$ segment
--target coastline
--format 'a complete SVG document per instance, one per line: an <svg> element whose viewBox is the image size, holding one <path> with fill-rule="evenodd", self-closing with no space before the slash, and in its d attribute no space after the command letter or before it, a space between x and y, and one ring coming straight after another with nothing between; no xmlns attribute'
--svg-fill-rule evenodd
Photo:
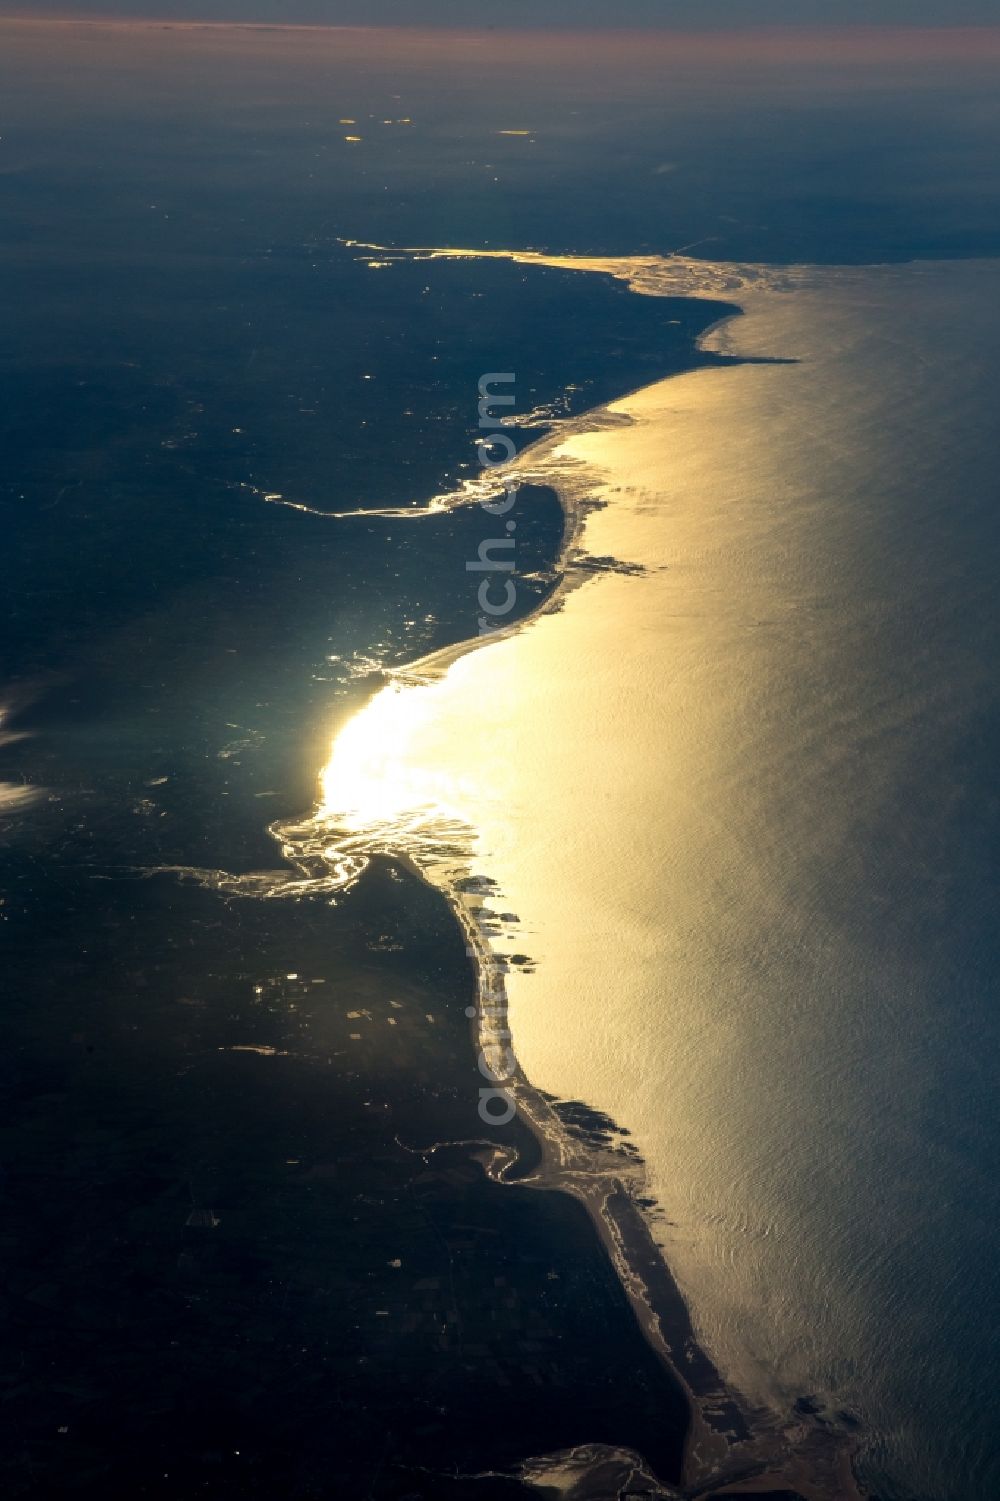
<svg viewBox="0 0 1000 1501"><path fill-rule="evenodd" d="M850 1465L854 1447L819 1424L783 1421L776 1413L748 1404L727 1385L695 1334L689 1312L642 1206L645 1183L642 1162L618 1152L593 1148L559 1118L552 1101L533 1085L517 1058L516 1039L511 1044L515 1071L504 1081L539 1147L538 1169L519 1173L517 1156L495 1149L483 1166L493 1180L567 1194L584 1206L646 1339L686 1395L692 1417L684 1458L684 1494L694 1496L749 1494L792 1485L804 1501L840 1501L862 1495ZM632 422L617 409L629 396L562 421L506 464L413 512L417 516L474 505L514 477L522 484L542 483L555 490L566 521L561 550L553 565L554 587L527 616L488 635L454 643L388 675L387 693L398 687L418 688L441 679L455 663L487 646L520 635L542 617L560 609L567 596L599 571L616 568L614 559L589 559L581 544L586 518L606 503L585 498L558 479L573 462L538 468L572 437ZM471 869L450 843L414 853L394 847L391 832L353 830L346 843L335 834L336 815L321 811L313 821L272 827L286 859L314 884L317 858L343 871L343 859L390 857L444 896L463 932L474 969L479 1012L469 1023L474 1052L488 1053L510 1037L503 959L495 952L467 892ZM633 266L506 252L484 254L609 275L629 282L630 290L651 295L717 296L747 285L741 274L710 277L702 289L650 287L645 261L637 279ZM744 311L735 304L701 334L697 347ZM781 273L782 291L799 277ZM445 257L476 252L428 252ZM338 875L333 889L346 884Z"/></svg>
<svg viewBox="0 0 1000 1501"><path fill-rule="evenodd" d="M571 599L583 583L601 573L611 598L626 609L627 574L645 574L656 593L662 561L647 569L633 559L644 513L635 497L658 494L656 476L649 472L644 493L603 470L603 445L642 443L650 415L688 411L726 368L735 371L745 417L756 392L786 388L815 393L815 382L779 368L818 362L814 343L802 344L803 317L828 319L842 306L866 308L873 285L891 310L898 294L923 296L949 272L942 262L903 267L783 269L691 266L680 257L655 263L645 257L638 272L626 260L575 267L615 277L645 296L688 296L712 301L723 282L731 304L695 341L699 350L727 356L715 369L691 365L564 420L528 444L509 464L413 508L413 518L475 507L512 478L555 493L566 521L551 588L520 621L487 636L461 640L383 673L383 684L336 737L319 804L309 818L269 826L287 863L285 869L245 876L187 870L186 874L232 894L274 897L346 892L371 865L402 866L444 899L464 934L484 1018L469 1028L473 1051L503 1047L507 1031L507 972L521 985L521 955L502 956L490 941L498 930L488 904L495 897L511 902L506 886L475 874L471 862L474 819L426 816L427 810L363 806L371 781L363 759L373 751L387 787L412 768L394 735L410 727L394 719L393 701L415 704L425 689L446 704L477 676L469 667L478 650L495 645L508 669L537 625L546 641L570 609L579 627L581 613ZM809 1501L841 1501L867 1494L854 1468L870 1430L854 1417L859 1400L815 1400L809 1378L771 1362L775 1383L750 1399L730 1351L724 1313L738 1289L727 1289L724 1266L708 1264L716 1301L707 1303L713 1342L697 1339L666 1247L654 1228L672 1199L661 1159L657 1197L647 1197L644 1165L633 1150L589 1141L564 1114L585 1108L572 1093L551 1094L534 1083L514 1048L517 1112L537 1144L539 1164L530 1168L495 1141L447 1137L428 1150L473 1148L491 1181L561 1193L581 1206L595 1231L649 1349L686 1395L692 1426L685 1448L684 1493L704 1497L778 1485ZM351 810L338 805L337 791L361 771L362 803ZM692 1198L691 1163L679 1162L689 1221L698 1199ZM726 1350L727 1381L704 1352ZM750 317L742 340L728 332L741 315ZM441 765L457 769L449 744L440 743ZM597 545L588 553L582 533L592 522ZM621 1116L614 1106L604 1106L612 1135ZM483 716L473 700L465 705L465 723ZM627 536L624 558L614 557L616 535ZM528 257L570 268L573 258ZM986 263L966 268L966 275L988 275ZM479 676L479 693L491 694L488 676ZM678 478L672 475L667 488L676 498ZM751 626L772 625L765 612Z"/></svg>
<svg viewBox="0 0 1000 1501"><path fill-rule="evenodd" d="M688 1309L641 1206L645 1185L642 1163L593 1151L566 1127L517 1061L515 1072L504 1080L516 1103L518 1118L527 1124L538 1145L540 1165L522 1176L519 1156L494 1147L482 1164L493 1181L567 1194L583 1205L628 1299L642 1334L687 1396L691 1421L683 1462L683 1495L700 1498L757 1493L792 1486L803 1501L852 1501L864 1497L851 1470L852 1450L821 1428L783 1426L777 1414L752 1408L730 1389L696 1335ZM470 1020L471 1056L498 1046L497 1036L509 1035L503 969L448 866L426 864L385 847L372 853L397 860L421 881L444 896L466 940L474 969L479 1016ZM393 680L415 686L435 680L455 662L497 638L459 643L393 674ZM564 575L550 597L532 614L496 637L516 636L542 614L558 608L564 595L591 575ZM313 868L314 845L303 863L303 851L284 843L283 856L302 869ZM580 515L576 508L567 507L567 518ZM440 1143L446 1151L464 1143ZM516 1060L516 1037L509 1044Z"/></svg>

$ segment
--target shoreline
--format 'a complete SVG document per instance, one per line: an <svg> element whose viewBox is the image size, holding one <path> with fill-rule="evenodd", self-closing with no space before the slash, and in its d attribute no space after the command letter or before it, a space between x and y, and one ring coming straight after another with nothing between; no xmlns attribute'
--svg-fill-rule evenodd
<svg viewBox="0 0 1000 1501"><path fill-rule="evenodd" d="M391 819L353 823L321 800L308 817L268 826L291 870L241 874L173 867L173 873L229 893L271 898L348 891L373 862L393 862L443 897L465 938L480 1009L470 1012L469 1030L474 1056L506 1044L513 1067L503 1084L511 1092L518 1116L538 1145L539 1165L519 1176L520 1153L489 1139L440 1141L427 1152L475 1146L482 1169L492 1181L567 1194L584 1208L636 1319L643 1339L686 1398L690 1419L682 1460L682 1490L662 1493L702 1498L793 1488L800 1501L860 1501L864 1495L851 1466L859 1446L805 1409L791 1415L751 1404L727 1384L694 1331L690 1313L643 1207L645 1165L635 1156L592 1145L561 1121L552 1101L526 1076L507 1028L506 961L492 949L488 925L480 926L471 895L500 893L474 876L465 846L470 829L451 825L439 832L394 828ZM526 616L491 633L455 642L385 674L385 683L356 714L363 716L382 695L434 684L465 656L513 637L560 607L568 595L597 574L617 568L616 560L589 556L580 544L587 518L609 502L590 498L572 483L584 463L570 457L539 467L573 436L634 423L622 407L650 386L640 386L620 397L558 422L502 466L412 509L413 518L473 507L505 487L511 478L554 491L565 519L560 548L551 566L554 585ZM695 339L692 349L705 354L704 341L747 309L718 295L753 290L783 291L809 281L809 268L796 268L796 276L753 276L757 268L734 268L645 257L635 264L490 251L483 255L609 275L640 295L719 301L726 310ZM414 252L473 259L478 252ZM650 383L652 387L698 367L689 366ZM566 1456L547 1456L524 1464L562 1463ZM677 285L688 280L691 268L698 268L698 286ZM333 521L380 511L328 514ZM757 362L736 356L733 366Z"/></svg>
<svg viewBox="0 0 1000 1501"><path fill-rule="evenodd" d="M591 1147L562 1123L550 1102L525 1074L507 1024L506 963L494 950L461 886L469 867L434 855L425 860L373 838L367 858L392 858L445 898L465 937L474 972L478 1011L469 1022L475 1052L497 1049L499 1037L507 1038L514 1070L504 1081L520 1117L538 1143L539 1167L520 1177L517 1156L496 1147L483 1168L493 1180L568 1194L584 1206L647 1341L684 1392L691 1415L683 1462L684 1494L700 1497L735 1493L734 1486L762 1489L793 1486L804 1501L844 1501L862 1496L851 1463L855 1447L819 1425L796 1424L769 1410L752 1408L730 1389L698 1339L687 1307L641 1205L646 1176L641 1161ZM385 691L431 684L456 662L483 647L519 634L545 615L559 609L564 598L600 570L578 566L588 557L580 546L587 516L606 503L580 497L558 480L575 466L572 460L541 473L532 468L576 434L629 423L634 419L615 410L645 386L615 401L562 421L503 466L418 510L419 515L473 505L516 477L523 484L544 484L555 491L566 522L560 552L553 562L554 587L529 614L507 627L445 647L389 674ZM491 256L593 271L627 280L621 268L511 252L484 252ZM311 826L275 826L286 858L301 868L309 853L283 841ZM744 310L734 305L700 334L695 347ZM352 852L365 854L363 833L349 840ZM312 833L321 832L322 810L312 823ZM476 252L443 252L444 256L474 256ZM718 296L714 290L692 294L704 298ZM673 288L658 295L686 295Z"/></svg>
<svg viewBox="0 0 1000 1501"><path fill-rule="evenodd" d="M503 1081L513 1097L517 1115L538 1143L539 1166L521 1177L518 1154L493 1144L483 1170L496 1182L568 1194L584 1207L629 1302L643 1336L686 1395L691 1423L684 1447L683 1470L684 1494L697 1498L765 1490L792 1485L804 1501L861 1501L863 1494L852 1471L852 1449L818 1427L794 1435L800 1454L788 1442L792 1425L770 1410L752 1408L731 1390L698 1338L687 1306L640 1203L645 1187L644 1165L638 1159L611 1160L611 1152L596 1151L563 1125L550 1102L530 1080L517 1057L516 1041L508 1030L504 967L453 879L435 879L435 865L422 866L415 857L382 850L373 855L401 863L414 877L443 896L465 938L473 969L479 1010L469 1024L474 1055L496 1046L497 1035L507 1035L516 1071ZM549 611L591 575L567 576L563 572L555 589L535 612L496 636L459 643L392 675L394 680L417 686L443 674L453 662L495 639L515 634ZM573 507L577 525L571 535L578 536L584 519L579 507ZM439 1147L452 1150L460 1142L443 1142ZM733 1452L745 1444L749 1452Z"/></svg>

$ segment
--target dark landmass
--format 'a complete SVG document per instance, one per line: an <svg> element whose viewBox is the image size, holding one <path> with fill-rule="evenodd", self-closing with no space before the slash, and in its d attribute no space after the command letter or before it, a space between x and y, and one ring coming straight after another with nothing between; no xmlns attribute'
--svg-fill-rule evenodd
<svg viewBox="0 0 1000 1501"><path fill-rule="evenodd" d="M464 1010L471 986L467 959L443 901L390 866L373 869L347 904L236 901L162 877L137 882L52 870L13 904L15 923L39 904L52 921L44 962L14 945L10 957L36 973L3 1014L5 1093L14 1110L2 1137L7 1315L5 1489L7 1495L462 1495L461 1475L514 1466L526 1456L598 1441L640 1451L665 1479L677 1478L688 1421L686 1400L646 1343L582 1206L563 1196L490 1181L472 1144L433 1151L434 1142L488 1137L476 1111L478 1082ZM494 1137L521 1149L527 1132L517 1121ZM497 1480L474 1494L519 1493Z"/></svg>

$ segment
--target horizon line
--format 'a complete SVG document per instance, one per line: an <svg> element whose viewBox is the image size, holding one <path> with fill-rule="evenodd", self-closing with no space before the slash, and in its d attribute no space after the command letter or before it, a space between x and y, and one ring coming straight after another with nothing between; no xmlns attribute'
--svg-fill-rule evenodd
<svg viewBox="0 0 1000 1501"><path fill-rule="evenodd" d="M307 61L306 37L313 41L316 63L325 65L332 55L425 68L435 64L466 64L480 69L593 67L597 60L604 66L641 73L662 69L665 74L684 66L731 71L800 67L852 70L859 77L872 68L907 69L924 79L950 67L995 69L1000 61L1000 25L952 26L901 26L877 23L838 26L791 24L700 30L659 27L466 27L438 24L360 24L154 18L0 13L0 25L9 45L27 53L49 46L90 57L132 46L144 55L202 46L212 53L260 54L269 44L278 55Z"/></svg>
<svg viewBox="0 0 1000 1501"><path fill-rule="evenodd" d="M971 37L1000 34L1000 21L952 24L947 22L906 23L869 21L839 24L799 22L763 23L720 27L648 25L604 26L549 25L536 27L515 24L459 25L447 22L357 22L226 20L163 16L131 16L53 12L40 15L36 12L0 10L0 24L12 22L23 25L75 25L93 27L189 30L245 30L307 32L377 32L382 31L437 32L475 36L513 33L529 35L621 36L712 39L723 37L803 36L831 38L897 35L901 37L954 35Z"/></svg>

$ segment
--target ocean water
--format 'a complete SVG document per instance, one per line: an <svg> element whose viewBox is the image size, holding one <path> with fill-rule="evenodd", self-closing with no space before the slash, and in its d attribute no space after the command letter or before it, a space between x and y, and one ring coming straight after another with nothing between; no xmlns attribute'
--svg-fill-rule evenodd
<svg viewBox="0 0 1000 1501"><path fill-rule="evenodd" d="M998 1374L986 1309L996 1302L997 1116L994 1084L998 803L995 792L1000 616L995 586L997 438L991 403L998 363L1000 266L984 263L790 274L697 268L691 282L744 281L745 315L708 335L710 347L776 361L686 374L646 388L525 458L525 470L559 487L568 506L600 498L583 522L582 548L643 572L602 572L512 636L430 671L430 681L387 687L335 743L325 780L325 819L408 849L442 880L433 819L471 830L470 870L497 883L489 905L498 918L515 1050L532 1083L558 1097L587 1101L627 1129L646 1163L657 1234L710 1351L745 1398L785 1411L807 1396L846 1434L860 1434L860 1474L882 1497L988 1498L1000 1479L990 1395Z"/></svg>

